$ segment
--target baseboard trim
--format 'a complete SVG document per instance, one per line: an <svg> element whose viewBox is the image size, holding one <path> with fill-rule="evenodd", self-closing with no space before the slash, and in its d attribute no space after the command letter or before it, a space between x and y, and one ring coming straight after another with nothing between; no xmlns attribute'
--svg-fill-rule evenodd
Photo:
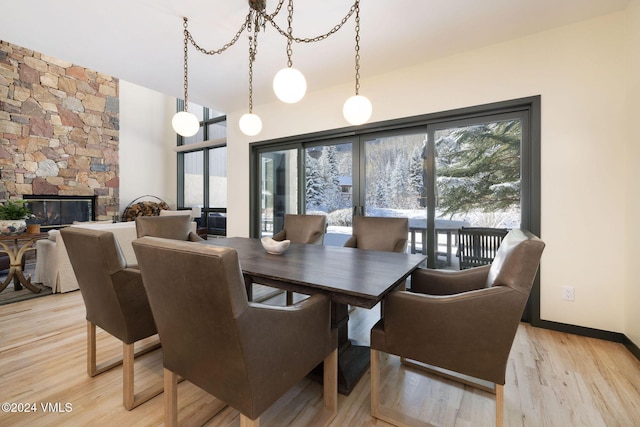
<svg viewBox="0 0 640 427"><path fill-rule="evenodd" d="M627 337L625 336L624 342L623 343L628 350L639 360L640 360L640 347L639 347Z"/></svg>
<svg viewBox="0 0 640 427"><path fill-rule="evenodd" d="M543 320L538 320L534 322L531 322L532 326L583 336L611 341L615 342L624 343L625 340L629 341L627 337L623 334L609 331L562 323Z"/></svg>

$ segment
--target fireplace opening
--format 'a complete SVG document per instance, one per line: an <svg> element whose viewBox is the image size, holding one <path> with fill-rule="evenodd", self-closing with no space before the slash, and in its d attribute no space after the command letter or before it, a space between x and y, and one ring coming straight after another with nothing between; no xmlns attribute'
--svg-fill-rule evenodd
<svg viewBox="0 0 640 427"><path fill-rule="evenodd" d="M70 225L75 221L82 222L95 220L96 215L95 211L97 196L66 196L48 195L44 196L32 195L25 195L24 198L27 206L35 217L34 219L41 224L41 228L45 230L55 229Z"/></svg>

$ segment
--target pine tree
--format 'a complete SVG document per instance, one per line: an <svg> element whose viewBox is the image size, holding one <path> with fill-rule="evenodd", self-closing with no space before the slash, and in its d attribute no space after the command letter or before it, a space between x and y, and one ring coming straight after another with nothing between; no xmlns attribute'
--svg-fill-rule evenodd
<svg viewBox="0 0 640 427"><path fill-rule="evenodd" d="M520 144L521 124L519 120L496 122L456 129L447 136L437 139L436 143L437 161L437 188L439 199L439 208L443 214L466 213L472 210L491 212L519 206L520 200Z"/></svg>
<svg viewBox="0 0 640 427"><path fill-rule="evenodd" d="M324 204L324 187L318 160L313 158L308 153L305 157L305 177L306 181L305 185L306 201L306 206L307 210L317 210Z"/></svg>

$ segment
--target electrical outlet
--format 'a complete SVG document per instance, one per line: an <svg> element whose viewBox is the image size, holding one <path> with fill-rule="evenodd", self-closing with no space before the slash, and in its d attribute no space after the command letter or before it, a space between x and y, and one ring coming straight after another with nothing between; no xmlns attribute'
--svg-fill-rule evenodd
<svg viewBox="0 0 640 427"><path fill-rule="evenodd" d="M575 299L575 288L570 286L564 286L560 289L562 289L562 299L568 301L574 301Z"/></svg>

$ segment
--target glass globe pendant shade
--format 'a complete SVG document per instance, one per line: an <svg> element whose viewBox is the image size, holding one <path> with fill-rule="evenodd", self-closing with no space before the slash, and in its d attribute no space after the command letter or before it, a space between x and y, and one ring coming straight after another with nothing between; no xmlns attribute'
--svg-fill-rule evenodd
<svg viewBox="0 0 640 427"><path fill-rule="evenodd" d="M240 129L245 135L250 136L254 136L261 132L262 126L262 122L259 116L251 113L247 113L242 115L239 121L239 125Z"/></svg>
<svg viewBox="0 0 640 427"><path fill-rule="evenodd" d="M175 131L180 135L184 137L190 137L196 134L200 127L199 119L193 114L186 111L182 111L177 113L176 113L172 119L172 126Z"/></svg>
<svg viewBox="0 0 640 427"><path fill-rule="evenodd" d="M359 95L354 95L347 99L343 107L343 114L348 123L355 125L359 125L368 121L372 113L372 104L366 97Z"/></svg>
<svg viewBox="0 0 640 427"><path fill-rule="evenodd" d="M276 95L280 100L286 103L295 103L301 100L305 95L307 86L305 77L299 70L289 67L280 70L275 76L273 82L273 88Z"/></svg>

